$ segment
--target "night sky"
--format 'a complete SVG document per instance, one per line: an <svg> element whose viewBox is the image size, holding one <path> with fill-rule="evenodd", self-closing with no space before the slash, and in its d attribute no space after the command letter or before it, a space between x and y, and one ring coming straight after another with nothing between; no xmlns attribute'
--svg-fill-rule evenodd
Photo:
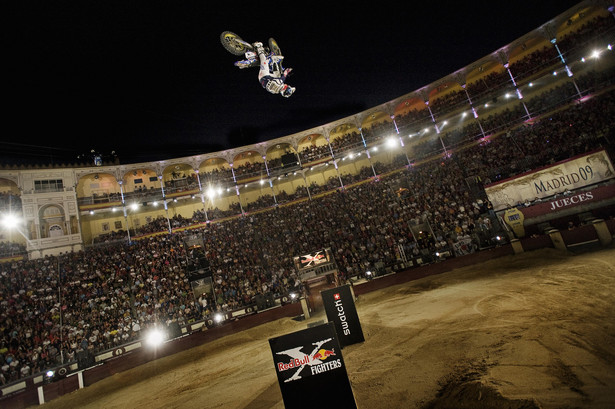
<svg viewBox="0 0 615 409"><path fill-rule="evenodd" d="M285 136L354 114L416 90L488 54L532 30L576 4L578 1L481 1L465 2L431 1L407 11L405 6L418 2L270 2L266 8L259 2L201 1L19 1L4 12L5 30L3 93L9 106L4 112L4 129L0 144L0 163L35 162L45 163L76 162L77 155L95 150L107 156L113 149L123 163L171 158L215 151ZM223 30L230 30L251 42L276 38L285 56L285 67L295 68L287 82L298 89L290 99L267 93L257 81L257 68L240 70L232 65L237 58L222 48L219 38Z"/></svg>

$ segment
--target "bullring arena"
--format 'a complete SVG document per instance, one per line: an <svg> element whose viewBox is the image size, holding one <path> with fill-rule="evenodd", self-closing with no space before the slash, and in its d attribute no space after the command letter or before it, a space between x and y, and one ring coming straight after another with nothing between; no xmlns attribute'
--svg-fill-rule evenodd
<svg viewBox="0 0 615 409"><path fill-rule="evenodd" d="M615 377L615 328L610 323L615 303L615 249L611 249L577 255L546 249L520 255L512 255L374 291L358 296L357 307L367 341L344 348L343 352L358 408L504 408L608 408L613 406ZM264 409L284 408L267 339L305 328L307 323L284 318L198 346L115 375L44 405L51 408L167 408L171 407ZM325 384L322 391L313 391L326 399L328 392ZM310 321L325 319L323 313L313 316Z"/></svg>
<svg viewBox="0 0 615 409"><path fill-rule="evenodd" d="M512 43L441 80L368 111L294 135L232 150L150 163L92 163L0 168L0 209L2 213L0 283L0 407L124 408L129 407L284 408L267 340L326 321L319 291L343 284L352 285L366 341L343 348L343 355L358 408L609 408L615 406L614 286L615 182L613 155L615 104L615 16L612 4L587 0ZM161 330L162 344L150 346L152 330ZM309 392L327 398L327 386Z"/></svg>

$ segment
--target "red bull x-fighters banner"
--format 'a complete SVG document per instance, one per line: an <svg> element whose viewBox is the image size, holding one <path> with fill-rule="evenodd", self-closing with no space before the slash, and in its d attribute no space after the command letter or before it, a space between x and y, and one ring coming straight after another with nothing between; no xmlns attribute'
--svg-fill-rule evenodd
<svg viewBox="0 0 615 409"><path fill-rule="evenodd" d="M321 295L328 321L333 322L336 330L341 347L365 341L355 304L353 294L349 285L346 285L323 291L322 290Z"/></svg>
<svg viewBox="0 0 615 409"><path fill-rule="evenodd" d="M278 379L284 403L286 409L308 409L343 408L356 409L356 404L333 323L328 323L275 338L269 340Z"/></svg>

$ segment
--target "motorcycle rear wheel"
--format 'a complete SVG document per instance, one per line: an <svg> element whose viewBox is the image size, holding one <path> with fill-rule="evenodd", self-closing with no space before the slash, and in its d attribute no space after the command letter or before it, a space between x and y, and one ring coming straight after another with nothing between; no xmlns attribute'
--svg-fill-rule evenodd
<svg viewBox="0 0 615 409"><path fill-rule="evenodd" d="M269 38L268 43L270 51L275 55L282 55L281 49L275 39L271 38Z"/></svg>

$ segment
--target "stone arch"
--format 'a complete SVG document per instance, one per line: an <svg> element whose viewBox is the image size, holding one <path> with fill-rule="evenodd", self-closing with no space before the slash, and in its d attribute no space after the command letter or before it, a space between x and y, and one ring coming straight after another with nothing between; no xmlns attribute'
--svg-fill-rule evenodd
<svg viewBox="0 0 615 409"><path fill-rule="evenodd" d="M401 101L394 109L395 121L399 131L400 136L405 137L411 137L416 134L421 129L431 122L430 114L423 99L417 95L413 95Z"/></svg>
<svg viewBox="0 0 615 409"><path fill-rule="evenodd" d="M91 204L117 202L121 201L120 186L115 176L109 173L101 172L96 173L91 173L81 176L77 182L76 191L77 197L80 204Z"/></svg>
<svg viewBox="0 0 615 409"><path fill-rule="evenodd" d="M453 78L448 78L435 85L429 93L429 105L435 116L439 116L438 114L457 110L463 108L467 105L467 98L463 89L459 83Z"/></svg>
<svg viewBox="0 0 615 409"><path fill-rule="evenodd" d="M534 52L539 51L546 47L553 48L552 44L543 36L537 35L533 32L531 37L527 36L522 39L509 48L508 54L511 65L522 60L526 57Z"/></svg>
<svg viewBox="0 0 615 409"><path fill-rule="evenodd" d="M248 181L268 176L265 164L265 160L257 150L248 150L237 154L233 159L233 168L235 175L237 181Z"/></svg>
<svg viewBox="0 0 615 409"><path fill-rule="evenodd" d="M266 157L269 174L271 175L286 171L287 169L296 167L298 159L297 152L290 142L278 142L280 143L273 144L266 150Z"/></svg>
<svg viewBox="0 0 615 409"><path fill-rule="evenodd" d="M467 71L466 80L466 89L471 97L473 102L478 103L480 99L484 96L490 88L494 88L497 84L506 83L509 81L508 75L505 71L505 68L498 59L496 52L491 55L484 58L473 65L473 68Z"/></svg>
<svg viewBox="0 0 615 409"><path fill-rule="evenodd" d="M319 133L312 133L307 135L306 135L298 141L298 145L299 155L302 165L307 165L312 163L330 159L331 155L327 140L323 134Z"/></svg>
<svg viewBox="0 0 615 409"><path fill-rule="evenodd" d="M396 134L396 131L390 114L381 110L375 110L363 116L361 123L361 129L362 135L368 147L378 144L382 139L391 135Z"/></svg>
<svg viewBox="0 0 615 409"><path fill-rule="evenodd" d="M142 168L137 168L127 171L122 178L122 182L124 194L139 193L158 190L160 189L160 185L157 172L153 169L144 167Z"/></svg>
<svg viewBox="0 0 615 409"><path fill-rule="evenodd" d="M329 141L336 157L343 155L347 151L360 149L364 149L361 132L356 124L352 123L343 123L336 126L329 131Z"/></svg>
<svg viewBox="0 0 615 409"><path fill-rule="evenodd" d="M568 10L568 14L563 14L557 17L553 20L553 24L555 27L555 33L558 42L566 36L579 30L591 20L597 17L601 17L612 18L607 7L612 6L612 2L604 1L606 2L597 2L594 4L584 4L580 3Z"/></svg>
<svg viewBox="0 0 615 409"><path fill-rule="evenodd" d="M202 188L205 192L210 189L228 188L234 185L234 181L230 162L224 158L220 157L211 157L200 163L198 170Z"/></svg>
<svg viewBox="0 0 615 409"><path fill-rule="evenodd" d="M175 163L165 167L162 172L162 180L166 194L171 194L198 190L198 181L196 172L190 164L186 163Z"/></svg>
<svg viewBox="0 0 615 409"><path fill-rule="evenodd" d="M40 237L44 238L61 237L70 233L66 224L66 217L64 208L58 204L47 204L39 208L38 215L40 231Z"/></svg>
<svg viewBox="0 0 615 409"><path fill-rule="evenodd" d="M17 212L21 213L22 208L21 201L21 192L16 182L9 179L4 178L0 178L0 212Z"/></svg>

